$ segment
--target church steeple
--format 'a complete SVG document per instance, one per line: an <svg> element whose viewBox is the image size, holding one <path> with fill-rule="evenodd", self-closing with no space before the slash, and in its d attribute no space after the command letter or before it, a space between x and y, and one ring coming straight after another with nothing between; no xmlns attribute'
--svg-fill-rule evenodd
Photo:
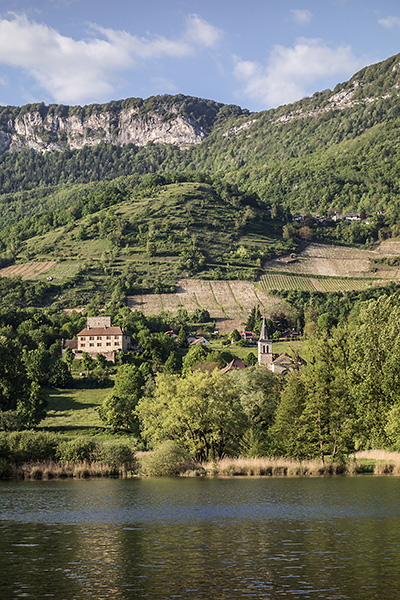
<svg viewBox="0 0 400 600"><path fill-rule="evenodd" d="M266 366L270 370L272 370L272 363L273 359L272 350L272 340L269 339L265 317L264 316L262 323L260 335L258 343L258 362Z"/></svg>
<svg viewBox="0 0 400 600"><path fill-rule="evenodd" d="M264 316L262 323L260 335L259 341L265 340L269 340L265 317Z"/></svg>

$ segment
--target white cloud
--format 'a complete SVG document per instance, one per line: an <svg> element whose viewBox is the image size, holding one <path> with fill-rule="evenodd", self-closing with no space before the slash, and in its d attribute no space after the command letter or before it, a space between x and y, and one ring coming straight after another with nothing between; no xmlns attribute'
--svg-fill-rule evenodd
<svg viewBox="0 0 400 600"><path fill-rule="evenodd" d="M197 15L192 13L187 20L187 26L186 37L195 43L208 47L214 47L223 36L223 31L208 23Z"/></svg>
<svg viewBox="0 0 400 600"><path fill-rule="evenodd" d="M8 19L0 19L0 64L22 69L27 73L56 101L70 104L105 99L112 96L115 84L120 73L143 66L146 60L157 58L181 58L195 54L199 47L210 47L217 42L221 34L217 29L196 15L191 15L188 20L187 27L180 38L174 40L159 36L138 37L125 31L119 31L94 25L90 26L94 37L84 40L75 40L61 34L46 25L30 21L23 15L13 15Z"/></svg>
<svg viewBox="0 0 400 600"><path fill-rule="evenodd" d="M364 64L353 53L350 47L346 46L331 48L318 39L310 39L300 38L293 47L275 46L266 65L252 61L244 61L237 58L234 72L236 76L242 83L243 87L242 92L252 98L262 102L266 107L275 106L295 101L315 91L317 82L332 76L344 77L352 74Z"/></svg>
<svg viewBox="0 0 400 600"><path fill-rule="evenodd" d="M379 19L378 22L379 24L388 29L392 29L400 26L400 17L392 16L387 16L389 17Z"/></svg>
<svg viewBox="0 0 400 600"><path fill-rule="evenodd" d="M189 55L193 53L193 49L186 41L170 40L162 36L154 36L146 38L142 37L134 36L127 32L115 30L92 24L91 28L104 36L108 41L112 47L119 48L128 56L145 60L155 58L160 58L164 56L181 58Z"/></svg>
<svg viewBox="0 0 400 600"><path fill-rule="evenodd" d="M293 18L296 22L300 24L304 24L309 23L312 19L313 16L310 10L306 9L293 9L289 12L291 12Z"/></svg>

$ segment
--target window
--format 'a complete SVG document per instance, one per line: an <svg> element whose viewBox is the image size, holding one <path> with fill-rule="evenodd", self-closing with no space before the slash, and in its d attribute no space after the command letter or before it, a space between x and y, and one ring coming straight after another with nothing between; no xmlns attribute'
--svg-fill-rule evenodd
<svg viewBox="0 0 400 600"><path fill-rule="evenodd" d="M114 345L117 346L119 346L119 342L117 341L115 341Z"/></svg>
<svg viewBox="0 0 400 600"><path fill-rule="evenodd" d="M102 345L102 344L98 342L97 345L97 347L101 347Z"/></svg>
<svg viewBox="0 0 400 600"><path fill-rule="evenodd" d="M106 342L106 346L111 346L111 342Z"/></svg>
<svg viewBox="0 0 400 600"><path fill-rule="evenodd" d="M89 344L90 347L93 347L94 345L93 341L92 343L91 341Z"/></svg>
<svg viewBox="0 0 400 600"><path fill-rule="evenodd" d="M106 337L107 340L110 340L111 338L110 334L109 336L108 334Z"/></svg>
<svg viewBox="0 0 400 600"><path fill-rule="evenodd" d="M90 340L94 340L94 336L90 336L89 339Z"/></svg>
<svg viewBox="0 0 400 600"><path fill-rule="evenodd" d="M97 336L97 340L101 340L102 338L102 336Z"/></svg>
<svg viewBox="0 0 400 600"><path fill-rule="evenodd" d="M85 343L81 343L80 347L81 345L81 348L85 347Z"/></svg>

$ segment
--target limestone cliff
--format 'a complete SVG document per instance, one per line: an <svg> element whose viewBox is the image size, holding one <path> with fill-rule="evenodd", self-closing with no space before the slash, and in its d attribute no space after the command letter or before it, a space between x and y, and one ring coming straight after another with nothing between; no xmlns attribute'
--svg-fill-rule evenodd
<svg viewBox="0 0 400 600"><path fill-rule="evenodd" d="M19 151L23 149L29 149L39 152L49 152L70 149L79 149L88 145L93 146L103 142L119 145L133 144L137 146L144 146L150 143L170 144L183 149L199 143L207 136L212 125L199 124L194 117L178 112L179 105L164 107L160 105L156 109L145 112L137 106L108 110L103 106L91 107L90 111L80 108L74 113L74 108L64 107L64 114L58 114L54 108L41 105L34 105L25 107L18 112L15 108L5 119L3 114L0 124L0 153L7 151Z"/></svg>

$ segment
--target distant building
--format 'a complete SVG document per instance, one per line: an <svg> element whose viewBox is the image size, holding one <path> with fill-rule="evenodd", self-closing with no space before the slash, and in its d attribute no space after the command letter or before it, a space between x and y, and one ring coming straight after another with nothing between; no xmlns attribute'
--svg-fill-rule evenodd
<svg viewBox="0 0 400 600"><path fill-rule="evenodd" d="M286 374L295 369L297 369L307 364L306 361L297 355L294 358L285 353L280 354L279 356L273 355L272 350L272 341L269 337L265 319L264 317L262 324L259 341L258 342L258 363L264 365L271 371L278 374Z"/></svg>
<svg viewBox="0 0 400 600"><path fill-rule="evenodd" d="M347 213L344 218L345 220L349 222L360 221L362 220L362 215L358 213Z"/></svg>
<svg viewBox="0 0 400 600"><path fill-rule="evenodd" d="M304 216L300 214L294 214L292 217L292 219L293 221L303 223L304 221Z"/></svg>
<svg viewBox="0 0 400 600"><path fill-rule="evenodd" d="M187 339L189 346L194 346L199 344L206 345L210 345L210 343L207 339L202 336L199 337L189 336Z"/></svg>
<svg viewBox="0 0 400 600"><path fill-rule="evenodd" d="M165 335L167 335L173 339L175 341L178 337L178 335L172 330L170 330L165 332Z"/></svg>
<svg viewBox="0 0 400 600"><path fill-rule="evenodd" d="M267 329L266 322L265 318L263 318L260 336L258 343L258 362L266 366L270 370L272 370L272 363L273 359L272 348L272 341L269 337Z"/></svg>
<svg viewBox="0 0 400 600"><path fill-rule="evenodd" d="M257 336L251 331L242 331L244 332L240 332L241 338L243 340L251 342L256 342L257 340Z"/></svg>
<svg viewBox="0 0 400 600"><path fill-rule="evenodd" d="M111 317L88 317L87 322L87 327L77 334L77 340L63 340L63 348L64 352L67 347L71 347L74 353L76 360L82 358L83 353L87 353L94 357L99 354L103 355L110 361L114 362L116 353L120 351L125 351L134 350L135 348L130 334L125 331L120 327L115 327L111 326Z"/></svg>
<svg viewBox="0 0 400 600"><path fill-rule="evenodd" d="M235 358L237 359L234 359L223 368L221 369L221 373L224 373L235 370L239 370L243 369L248 368L248 366L243 360L239 359Z"/></svg>
<svg viewBox="0 0 400 600"><path fill-rule="evenodd" d="M290 371L299 369L302 366L307 365L306 361L299 356L292 357L285 353L283 353L273 360L272 367L272 372L279 374L288 374Z"/></svg>

